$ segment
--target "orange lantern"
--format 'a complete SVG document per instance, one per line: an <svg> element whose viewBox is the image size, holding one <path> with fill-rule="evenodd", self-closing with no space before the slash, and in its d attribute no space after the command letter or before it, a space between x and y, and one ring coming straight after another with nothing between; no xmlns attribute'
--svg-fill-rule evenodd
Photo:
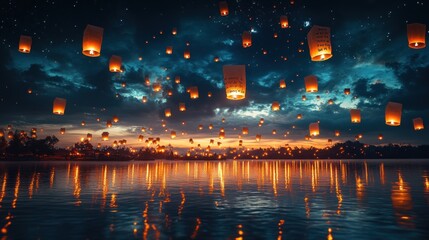
<svg viewBox="0 0 429 240"><path fill-rule="evenodd" d="M170 135L171 139L177 138L176 137L176 132L175 131L171 131Z"/></svg>
<svg viewBox="0 0 429 240"><path fill-rule="evenodd" d="M361 121L361 111L358 109L352 109L350 110L351 122L354 123L360 123Z"/></svg>
<svg viewBox="0 0 429 240"><path fill-rule="evenodd" d="M219 4L220 15L223 16L227 16L229 13L228 5L226 1L220 1Z"/></svg>
<svg viewBox="0 0 429 240"><path fill-rule="evenodd" d="M408 42L409 47L415 49L420 49L425 48L426 44L425 45L426 25L424 24L417 23L413 23L411 24L407 24L407 28Z"/></svg>
<svg viewBox="0 0 429 240"><path fill-rule="evenodd" d="M175 82L176 84L180 84L181 81L180 76L176 76L175 78Z"/></svg>
<svg viewBox="0 0 429 240"><path fill-rule="evenodd" d="M180 112L186 111L186 107L185 103L179 103L179 111L182 111Z"/></svg>
<svg viewBox="0 0 429 240"><path fill-rule="evenodd" d="M313 75L310 75L304 78L305 84L306 92L318 92L318 82L317 77Z"/></svg>
<svg viewBox="0 0 429 240"><path fill-rule="evenodd" d="M81 123L81 126L85 126L86 124L85 120L84 122L83 120Z"/></svg>
<svg viewBox="0 0 429 240"><path fill-rule="evenodd" d="M296 116L297 119L302 119L302 114L297 114L297 118Z"/></svg>
<svg viewBox="0 0 429 240"><path fill-rule="evenodd" d="M173 47L171 46L167 46L166 49L166 54L171 55L173 52Z"/></svg>
<svg viewBox="0 0 429 240"><path fill-rule="evenodd" d="M145 78L145 82L146 86L150 86L150 80L149 76L146 75Z"/></svg>
<svg viewBox="0 0 429 240"><path fill-rule="evenodd" d="M172 30L172 35L177 35L177 29L175 26Z"/></svg>
<svg viewBox="0 0 429 240"><path fill-rule="evenodd" d="M210 130L213 129L213 124L209 124L209 127L208 127Z"/></svg>
<svg viewBox="0 0 429 240"><path fill-rule="evenodd" d="M305 95L302 95L302 101L306 101L307 99Z"/></svg>
<svg viewBox="0 0 429 240"><path fill-rule="evenodd" d="M309 126L309 130L310 136L318 136L320 133L319 127L319 123L317 122L315 123L311 123Z"/></svg>
<svg viewBox="0 0 429 240"><path fill-rule="evenodd" d="M110 72L122 72L121 65L122 67L122 58L120 56L112 55L109 61L109 68Z"/></svg>
<svg viewBox="0 0 429 240"><path fill-rule="evenodd" d="M256 142L259 142L261 140L261 136L262 135L258 134L256 136Z"/></svg>
<svg viewBox="0 0 429 240"><path fill-rule="evenodd" d="M199 124L201 125L198 125L198 130L203 130L203 125Z"/></svg>
<svg viewBox="0 0 429 240"><path fill-rule="evenodd" d="M273 129L272 132L273 135L276 135L277 132L276 129Z"/></svg>
<svg viewBox="0 0 429 240"><path fill-rule="evenodd" d="M307 35L307 38L310 52L311 60L314 61L322 61L327 60L332 57L332 53L330 35L330 28L328 27L324 27L316 25L312 27Z"/></svg>
<svg viewBox="0 0 429 240"><path fill-rule="evenodd" d="M214 57L213 61L215 62L219 62L220 60L220 58L216 56L217 57Z"/></svg>
<svg viewBox="0 0 429 240"><path fill-rule="evenodd" d="M335 136L338 137L340 136L340 131L339 130L335 130Z"/></svg>
<svg viewBox="0 0 429 240"><path fill-rule="evenodd" d="M87 133L87 137L88 141L91 141L92 139L92 134L91 133Z"/></svg>
<svg viewBox="0 0 429 240"><path fill-rule="evenodd" d="M119 118L117 116L113 116L112 121L113 119L114 124L115 123L119 122Z"/></svg>
<svg viewBox="0 0 429 240"><path fill-rule="evenodd" d="M102 135L102 141L106 141L109 140L109 132L103 132Z"/></svg>
<svg viewBox="0 0 429 240"><path fill-rule="evenodd" d="M223 68L224 81L225 85L226 95L227 99L234 100L241 100L245 98L246 90L246 78L245 65L224 65Z"/></svg>
<svg viewBox="0 0 429 240"><path fill-rule="evenodd" d="M399 126L401 122L402 106L402 104L393 102L389 102L386 107L385 112L385 121L387 125L392 126Z"/></svg>
<svg viewBox="0 0 429 240"><path fill-rule="evenodd" d="M345 96L346 95L350 95L351 91L350 92L350 88L345 88L344 91Z"/></svg>
<svg viewBox="0 0 429 240"><path fill-rule="evenodd" d="M19 52L26 53L30 53L31 49L32 41L32 37L28 36L22 35L20 36L19 45L19 49L18 47Z"/></svg>
<svg viewBox="0 0 429 240"><path fill-rule="evenodd" d="M286 88L286 84L285 80L281 79L283 80L280 80L280 85L279 83L280 86L278 87L282 88Z"/></svg>
<svg viewBox="0 0 429 240"><path fill-rule="evenodd" d="M65 128L60 128L60 134L63 135L65 134L66 130Z"/></svg>
<svg viewBox="0 0 429 240"><path fill-rule="evenodd" d="M60 115L64 115L66 104L66 99L60 98L55 98L53 104L53 114Z"/></svg>
<svg viewBox="0 0 429 240"><path fill-rule="evenodd" d="M287 28L289 27L288 18L287 16L283 15L281 16L280 17L280 22L281 28Z"/></svg>
<svg viewBox="0 0 429 240"><path fill-rule="evenodd" d="M195 99L199 98L199 96L198 87L194 86L192 87L190 87L189 90L190 97L191 99Z"/></svg>
<svg viewBox="0 0 429 240"><path fill-rule="evenodd" d="M100 56L104 29L103 28L91 25L88 24L85 29L84 32L83 36L82 53L86 56L92 57L96 57Z"/></svg>
<svg viewBox="0 0 429 240"><path fill-rule="evenodd" d="M381 134L378 135L378 140L383 140L383 135Z"/></svg>
<svg viewBox="0 0 429 240"><path fill-rule="evenodd" d="M247 135L249 132L248 127L243 127L242 129L242 133L243 135Z"/></svg>
<svg viewBox="0 0 429 240"><path fill-rule="evenodd" d="M142 98L142 102L145 103L147 102L147 96L143 96Z"/></svg>
<svg viewBox="0 0 429 240"><path fill-rule="evenodd" d="M219 132L219 134L218 138L220 139L224 139L225 137L225 132Z"/></svg>
<svg viewBox="0 0 429 240"><path fill-rule="evenodd" d="M328 100L328 105L333 105L334 103L335 102L331 99Z"/></svg>
<svg viewBox="0 0 429 240"><path fill-rule="evenodd" d="M272 111L279 111L280 110L280 106L279 102L275 101L272 103Z"/></svg>
<svg viewBox="0 0 429 240"><path fill-rule="evenodd" d="M209 91L207 95L210 99L212 97L212 93L210 92Z"/></svg>
<svg viewBox="0 0 429 240"><path fill-rule="evenodd" d="M189 48L188 50L187 48L184 52L184 58L186 59L190 59L191 56Z"/></svg>
<svg viewBox="0 0 429 240"><path fill-rule="evenodd" d="M160 92L162 88L160 83L153 83L152 87L154 92Z"/></svg>
<svg viewBox="0 0 429 240"><path fill-rule="evenodd" d="M243 48L247 48L251 46L252 44L252 42L251 33L247 31L244 31L242 35L242 42Z"/></svg>
<svg viewBox="0 0 429 240"><path fill-rule="evenodd" d="M106 123L106 127L108 128L112 127L112 121L111 120L107 120Z"/></svg>
<svg viewBox="0 0 429 240"><path fill-rule="evenodd" d="M143 135L139 135L138 137L138 141L141 142L144 140L144 136Z"/></svg>
<svg viewBox="0 0 429 240"><path fill-rule="evenodd" d="M164 113L165 111L165 117L171 117L171 112L170 108L166 108L168 109L165 109Z"/></svg>
<svg viewBox="0 0 429 240"><path fill-rule="evenodd" d="M424 129L424 125L423 120L422 118L417 118L413 119L414 130L419 131L417 130L422 130Z"/></svg>

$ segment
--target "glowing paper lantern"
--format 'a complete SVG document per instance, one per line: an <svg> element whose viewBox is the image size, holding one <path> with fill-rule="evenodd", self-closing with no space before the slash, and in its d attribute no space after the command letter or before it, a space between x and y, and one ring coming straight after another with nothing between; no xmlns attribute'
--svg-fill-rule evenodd
<svg viewBox="0 0 429 240"><path fill-rule="evenodd" d="M385 112L385 121L387 125L392 126L399 126L401 123L402 105L403 104L393 102L389 102L386 107Z"/></svg>
<svg viewBox="0 0 429 240"><path fill-rule="evenodd" d="M305 84L306 92L318 92L318 82L317 77L313 75L310 75L304 78Z"/></svg>
<svg viewBox="0 0 429 240"><path fill-rule="evenodd" d="M66 99L60 98L55 98L53 104L53 114L60 115L64 115L66 104Z"/></svg>
<svg viewBox="0 0 429 240"><path fill-rule="evenodd" d="M173 52L173 47L171 46L167 46L166 49L166 54L171 55Z"/></svg>
<svg viewBox="0 0 429 240"><path fill-rule="evenodd" d="M175 82L176 84L180 84L181 81L180 76L176 76L175 78Z"/></svg>
<svg viewBox="0 0 429 240"><path fill-rule="evenodd" d="M424 129L424 125L423 120L422 118L417 118L413 119L414 130L419 131L417 130L422 130Z"/></svg>
<svg viewBox="0 0 429 240"><path fill-rule="evenodd" d="M179 111L182 111L180 112L186 111L186 107L185 103L179 103Z"/></svg>
<svg viewBox="0 0 429 240"><path fill-rule="evenodd" d="M302 101L306 101L307 99L305 95L302 95Z"/></svg>
<svg viewBox="0 0 429 240"><path fill-rule="evenodd" d="M249 132L248 127L243 127L242 129L242 133L243 135L247 135Z"/></svg>
<svg viewBox="0 0 429 240"><path fill-rule="evenodd" d="M259 142L261 140L261 136L262 135L258 134L256 136L256 140L255 138L256 142Z"/></svg>
<svg viewBox="0 0 429 240"><path fill-rule="evenodd" d="M142 98L142 102L145 103L147 102L147 96L143 96Z"/></svg>
<svg viewBox="0 0 429 240"><path fill-rule="evenodd" d="M20 36L19 45L19 49L18 47L19 52L26 53L30 53L32 44L32 37L23 35Z"/></svg>
<svg viewBox="0 0 429 240"><path fill-rule="evenodd" d="M219 3L219 7L220 15L223 16L227 16L229 13L228 5L226 1L220 1Z"/></svg>
<svg viewBox="0 0 429 240"><path fill-rule="evenodd" d="M243 48L247 48L251 46L252 44L252 42L251 33L247 31L244 31L242 35L242 42Z"/></svg>
<svg viewBox="0 0 429 240"><path fill-rule="evenodd" d="M113 119L114 124L115 123L119 122L119 118L117 116L113 116L112 121Z"/></svg>
<svg viewBox="0 0 429 240"><path fill-rule="evenodd" d="M328 27L324 27L316 25L312 27L307 35L307 37L309 48L311 59L313 61L323 61L327 60L332 57L332 53L330 35L330 28Z"/></svg>
<svg viewBox="0 0 429 240"><path fill-rule="evenodd" d="M219 134L218 138L220 139L224 139L225 137L225 132L219 132Z"/></svg>
<svg viewBox="0 0 429 240"><path fill-rule="evenodd" d="M106 141L109 140L109 132L103 132L102 135L102 141Z"/></svg>
<svg viewBox="0 0 429 240"><path fill-rule="evenodd" d="M172 139L176 138L176 132L175 131L171 131L170 136Z"/></svg>
<svg viewBox="0 0 429 240"><path fill-rule="evenodd" d="M152 87L154 92L160 92L162 88L160 83L153 83Z"/></svg>
<svg viewBox="0 0 429 240"><path fill-rule="evenodd" d="M143 135L139 135L138 137L138 141L141 142L144 140L144 136Z"/></svg>
<svg viewBox="0 0 429 240"><path fill-rule="evenodd" d="M351 91L350 92L350 88L345 88L344 91L345 96L346 95L350 95Z"/></svg>
<svg viewBox="0 0 429 240"><path fill-rule="evenodd" d="M318 136L320 133L319 127L319 123L315 122L317 123L311 123L309 126L309 130L310 136Z"/></svg>
<svg viewBox="0 0 429 240"><path fill-rule="evenodd" d="M383 135L381 134L378 135L378 140L383 140Z"/></svg>
<svg viewBox="0 0 429 240"><path fill-rule="evenodd" d="M86 56L92 57L96 57L100 56L104 29L103 28L91 25L88 24L85 29L84 32L83 36L82 53Z"/></svg>
<svg viewBox="0 0 429 240"><path fill-rule="evenodd" d="M278 87L282 88L286 88L286 84L285 80L281 79L283 80L280 80L280 85L279 83L280 86Z"/></svg>
<svg viewBox="0 0 429 240"><path fill-rule="evenodd" d="M210 130L213 129L213 124L209 124L209 127L208 127Z"/></svg>
<svg viewBox="0 0 429 240"><path fill-rule="evenodd" d="M302 119L302 114L297 114L297 118L296 116L297 119Z"/></svg>
<svg viewBox="0 0 429 240"><path fill-rule="evenodd" d="M275 101L272 103L272 111L279 111L280 110L280 106L279 102Z"/></svg>
<svg viewBox="0 0 429 240"><path fill-rule="evenodd" d="M350 110L351 122L354 123L360 123L361 121L361 111L358 109L352 109Z"/></svg>
<svg viewBox="0 0 429 240"><path fill-rule="evenodd" d="M106 123L106 127L108 128L112 127L112 121L111 120L107 120Z"/></svg>
<svg viewBox="0 0 429 240"><path fill-rule="evenodd" d="M287 16L283 15L281 16L280 17L280 22L281 28L287 28L289 27L288 18Z"/></svg>
<svg viewBox="0 0 429 240"><path fill-rule="evenodd" d="M227 66L223 66L223 71L224 79L226 94L227 99L234 100L241 100L245 98L246 92L246 78L245 65L225 65Z"/></svg>
<svg viewBox="0 0 429 240"><path fill-rule="evenodd" d="M172 30L172 35L177 35L177 28L174 27Z"/></svg>
<svg viewBox="0 0 429 240"><path fill-rule="evenodd" d="M335 130L335 136L338 137L340 136L340 131L339 130Z"/></svg>
<svg viewBox="0 0 429 240"><path fill-rule="evenodd" d="M425 48L426 44L425 45L426 25L424 24L417 23L413 23L411 24L407 24L407 28L408 42L409 47L415 49L420 49Z"/></svg>
<svg viewBox="0 0 429 240"><path fill-rule="evenodd" d="M166 109L165 109L164 113L165 111L165 117L171 117L171 110L172 109L168 108Z"/></svg>
<svg viewBox="0 0 429 240"><path fill-rule="evenodd" d="M87 140L90 141L92 140L92 134L91 133L87 133Z"/></svg>
<svg viewBox="0 0 429 240"><path fill-rule="evenodd" d="M212 97L212 93L210 92L209 91L207 95L210 99Z"/></svg>
<svg viewBox="0 0 429 240"><path fill-rule="evenodd" d="M191 99L195 99L199 98L199 96L198 87L194 86L192 87L190 87L189 90L190 97Z"/></svg>
<svg viewBox="0 0 429 240"><path fill-rule="evenodd" d="M63 135L65 134L66 130L65 128L60 128L60 134Z"/></svg>
<svg viewBox="0 0 429 240"><path fill-rule="evenodd" d="M276 129L273 129L272 132L273 135L276 135L277 132Z"/></svg>
<svg viewBox="0 0 429 240"><path fill-rule="evenodd" d="M191 54L189 49L186 49L184 52L184 58L186 59L190 59L191 58Z"/></svg>
<svg viewBox="0 0 429 240"><path fill-rule="evenodd" d="M109 61L109 68L110 72L122 72L121 65L122 67L122 58L120 56L112 55Z"/></svg>
<svg viewBox="0 0 429 240"><path fill-rule="evenodd" d="M328 105L333 105L334 103L335 102L331 99L328 100Z"/></svg>

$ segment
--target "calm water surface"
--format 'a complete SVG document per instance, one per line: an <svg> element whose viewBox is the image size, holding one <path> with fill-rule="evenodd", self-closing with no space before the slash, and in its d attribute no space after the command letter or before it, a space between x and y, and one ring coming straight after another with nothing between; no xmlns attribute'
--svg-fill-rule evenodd
<svg viewBox="0 0 429 240"><path fill-rule="evenodd" d="M209 239L429 239L429 160L413 160L299 161L265 161L245 160L241 161L203 161L193 162L179 161L125 162L4 162L0 163L0 215L1 239Z"/></svg>

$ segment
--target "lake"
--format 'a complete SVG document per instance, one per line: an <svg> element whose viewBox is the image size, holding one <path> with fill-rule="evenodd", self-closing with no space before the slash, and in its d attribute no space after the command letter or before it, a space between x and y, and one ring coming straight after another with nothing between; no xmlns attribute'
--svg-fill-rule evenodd
<svg viewBox="0 0 429 240"><path fill-rule="evenodd" d="M12 239L256 239L429 239L429 160L291 160L165 161L159 160L146 162L0 162L0 235Z"/></svg>

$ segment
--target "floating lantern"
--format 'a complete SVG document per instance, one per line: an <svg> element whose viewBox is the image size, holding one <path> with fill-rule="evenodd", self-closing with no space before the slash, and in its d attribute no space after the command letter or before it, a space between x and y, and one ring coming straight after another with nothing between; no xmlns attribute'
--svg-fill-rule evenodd
<svg viewBox="0 0 429 240"><path fill-rule="evenodd" d="M12 139L14 137L14 133L11 131L9 131L7 137L8 135L8 139Z"/></svg>
<svg viewBox="0 0 429 240"><path fill-rule="evenodd" d="M18 47L19 52L26 53L30 53L32 44L32 37L23 35L20 36L19 45L19 49Z"/></svg>
<svg viewBox="0 0 429 240"><path fill-rule="evenodd" d="M220 1L219 3L219 7L220 15L223 16L227 16L229 13L228 5L226 1Z"/></svg>
<svg viewBox="0 0 429 240"><path fill-rule="evenodd" d="M87 133L87 140L90 141L92 140L92 134L91 133Z"/></svg>
<svg viewBox="0 0 429 240"><path fill-rule="evenodd" d="M177 138L176 137L176 132L175 131L171 131L170 135L171 139Z"/></svg>
<svg viewBox="0 0 429 240"><path fill-rule="evenodd" d="M171 110L172 109L169 108L165 109L164 114L165 112L165 117L171 117Z"/></svg>
<svg viewBox="0 0 429 240"><path fill-rule="evenodd" d="M126 82L122 82L121 85L122 88L125 88L126 86Z"/></svg>
<svg viewBox="0 0 429 240"><path fill-rule="evenodd" d="M220 139L224 139L225 137L225 132L219 132L219 134L218 138Z"/></svg>
<svg viewBox="0 0 429 240"><path fill-rule="evenodd" d="M212 93L209 91L207 94L207 95L210 99L212 97Z"/></svg>
<svg viewBox="0 0 429 240"><path fill-rule="evenodd" d="M147 96L143 96L142 98L142 102L145 103L147 102Z"/></svg>
<svg viewBox="0 0 429 240"><path fill-rule="evenodd" d="M184 112L182 111L186 111L186 108L185 103L179 103L179 111Z"/></svg>
<svg viewBox="0 0 429 240"><path fill-rule="evenodd" d="M330 35L330 28L328 27L324 27L316 25L312 27L307 35L307 37L309 48L311 59L313 61L324 61L330 59L332 56L331 42Z"/></svg>
<svg viewBox="0 0 429 240"><path fill-rule="evenodd" d="M86 56L92 57L96 57L100 56L104 29L103 28L91 25L88 24L85 29L84 32L83 36L82 53Z"/></svg>
<svg viewBox="0 0 429 240"><path fill-rule="evenodd" d="M66 99L60 98L55 98L53 104L53 114L60 115L64 115L65 111L66 103Z"/></svg>
<svg viewBox="0 0 429 240"><path fill-rule="evenodd" d="M262 135L258 134L256 136L256 140L255 138L256 142L259 142L261 140L261 136Z"/></svg>
<svg viewBox="0 0 429 240"><path fill-rule="evenodd" d="M243 48L247 48L251 46L252 44L252 42L251 33L247 31L244 31L242 35L242 42Z"/></svg>
<svg viewBox="0 0 429 240"><path fill-rule="evenodd" d="M145 85L149 87L150 85L150 80L149 76L145 76Z"/></svg>
<svg viewBox="0 0 429 240"><path fill-rule="evenodd" d="M213 129L213 124L209 124L209 127L208 127L210 130Z"/></svg>
<svg viewBox="0 0 429 240"><path fill-rule="evenodd" d="M352 109L350 110L351 122L354 123L360 123L361 121L361 111L358 109Z"/></svg>
<svg viewBox="0 0 429 240"><path fill-rule="evenodd" d="M297 118L296 116L297 119L302 119L302 114L297 114Z"/></svg>
<svg viewBox="0 0 429 240"><path fill-rule="evenodd" d="M115 115L115 117L114 115L112 119L113 121L115 123L119 122L119 118Z"/></svg>
<svg viewBox="0 0 429 240"><path fill-rule="evenodd" d="M345 96L346 95L350 95L351 91L350 92L350 88L345 88L344 91Z"/></svg>
<svg viewBox="0 0 429 240"><path fill-rule="evenodd" d="M109 140L109 132L103 132L102 135L102 141L106 141Z"/></svg>
<svg viewBox="0 0 429 240"><path fill-rule="evenodd" d="M144 140L144 136L143 135L139 135L138 137L138 141L141 142Z"/></svg>
<svg viewBox="0 0 429 240"><path fill-rule="evenodd" d="M264 122L264 118L260 118L259 123L263 124Z"/></svg>
<svg viewBox="0 0 429 240"><path fill-rule="evenodd" d="M387 125L392 126L399 126L401 123L402 105L403 104L393 102L389 102L386 107L385 112L385 121Z"/></svg>
<svg viewBox="0 0 429 240"><path fill-rule="evenodd" d="M190 50L188 49L187 48L184 52L184 58L186 59L190 59L191 57Z"/></svg>
<svg viewBox="0 0 429 240"><path fill-rule="evenodd" d="M172 90L168 90L167 93L168 96L172 96L173 95L173 91Z"/></svg>
<svg viewBox="0 0 429 240"><path fill-rule="evenodd" d="M275 101L272 103L272 111L279 111L280 110L280 106L279 102Z"/></svg>
<svg viewBox="0 0 429 240"><path fill-rule="evenodd" d="M286 88L286 83L284 79L280 80L280 85L279 83L280 86L278 87L282 88Z"/></svg>
<svg viewBox="0 0 429 240"><path fill-rule="evenodd" d="M284 15L280 16L280 22L281 28L288 28L289 26L288 17Z"/></svg>
<svg viewBox="0 0 429 240"><path fill-rule="evenodd" d="M191 99L195 99L199 98L199 96L198 87L196 86L192 86L194 87L190 87L189 90L190 97Z"/></svg>
<svg viewBox="0 0 429 240"><path fill-rule="evenodd" d="M302 95L302 101L306 101L307 99L305 95Z"/></svg>
<svg viewBox="0 0 429 240"><path fill-rule="evenodd" d="M199 124L201 125L198 125L198 130L203 130L203 125Z"/></svg>
<svg viewBox="0 0 429 240"><path fill-rule="evenodd" d="M381 134L378 135L378 140L383 140L383 135Z"/></svg>
<svg viewBox="0 0 429 240"><path fill-rule="evenodd" d="M339 130L335 130L335 133L334 133L336 137L339 137L340 135L340 131Z"/></svg>
<svg viewBox="0 0 429 240"><path fill-rule="evenodd" d="M409 47L415 49L420 49L425 48L426 44L425 45L426 25L424 24L417 23L413 23L411 24L407 24L407 28L408 42Z"/></svg>
<svg viewBox="0 0 429 240"><path fill-rule="evenodd" d="M305 84L306 92L318 92L318 82L317 77L313 75L310 75L304 78Z"/></svg>
<svg viewBox="0 0 429 240"><path fill-rule="evenodd" d="M247 135L249 132L249 131L248 127L243 127L242 129L242 133L243 135Z"/></svg>
<svg viewBox="0 0 429 240"><path fill-rule="evenodd" d="M153 83L152 87L154 92L160 92L162 88L160 83Z"/></svg>
<svg viewBox="0 0 429 240"><path fill-rule="evenodd" d="M215 56L217 57L214 57L213 61L215 62L219 62L220 61L219 57Z"/></svg>
<svg viewBox="0 0 429 240"><path fill-rule="evenodd" d="M172 35L177 35L177 28L174 27L172 30Z"/></svg>
<svg viewBox="0 0 429 240"><path fill-rule="evenodd" d="M173 52L173 47L171 46L167 46L166 49L166 54L171 55Z"/></svg>
<svg viewBox="0 0 429 240"><path fill-rule="evenodd" d="M84 122L83 120L81 123L81 126L85 126L86 124L85 120Z"/></svg>
<svg viewBox="0 0 429 240"><path fill-rule="evenodd" d="M121 65L122 67L122 58L120 56L112 55L109 61L109 68L110 72L122 72Z"/></svg>
<svg viewBox="0 0 429 240"><path fill-rule="evenodd" d="M422 118L417 118L413 119L414 130L419 131L417 130L422 130L424 129L424 125L423 120Z"/></svg>
<svg viewBox="0 0 429 240"><path fill-rule="evenodd" d="M319 123L317 122L315 123L311 123L309 126L309 130L310 136L318 136L320 133L319 127Z"/></svg>
<svg viewBox="0 0 429 240"><path fill-rule="evenodd" d="M60 134L63 135L65 134L66 130L65 128L60 128Z"/></svg>
<svg viewBox="0 0 429 240"><path fill-rule="evenodd" d="M112 127L112 121L111 120L107 120L106 123L106 127L108 128Z"/></svg>
<svg viewBox="0 0 429 240"><path fill-rule="evenodd" d="M334 103L335 102L331 99L328 100L328 105L333 105Z"/></svg>
<svg viewBox="0 0 429 240"><path fill-rule="evenodd" d="M175 78L175 82L176 84L180 84L181 81L180 76L176 76Z"/></svg>
<svg viewBox="0 0 429 240"><path fill-rule="evenodd" d="M246 78L245 65L224 65L223 68L224 81L225 85L226 95L227 99L234 100L241 100L245 98L246 90Z"/></svg>
<svg viewBox="0 0 429 240"><path fill-rule="evenodd" d="M273 135L276 135L277 132L276 129L273 129L272 132Z"/></svg>
<svg viewBox="0 0 429 240"><path fill-rule="evenodd" d="M222 126L220 129L220 132L225 132L224 128Z"/></svg>

